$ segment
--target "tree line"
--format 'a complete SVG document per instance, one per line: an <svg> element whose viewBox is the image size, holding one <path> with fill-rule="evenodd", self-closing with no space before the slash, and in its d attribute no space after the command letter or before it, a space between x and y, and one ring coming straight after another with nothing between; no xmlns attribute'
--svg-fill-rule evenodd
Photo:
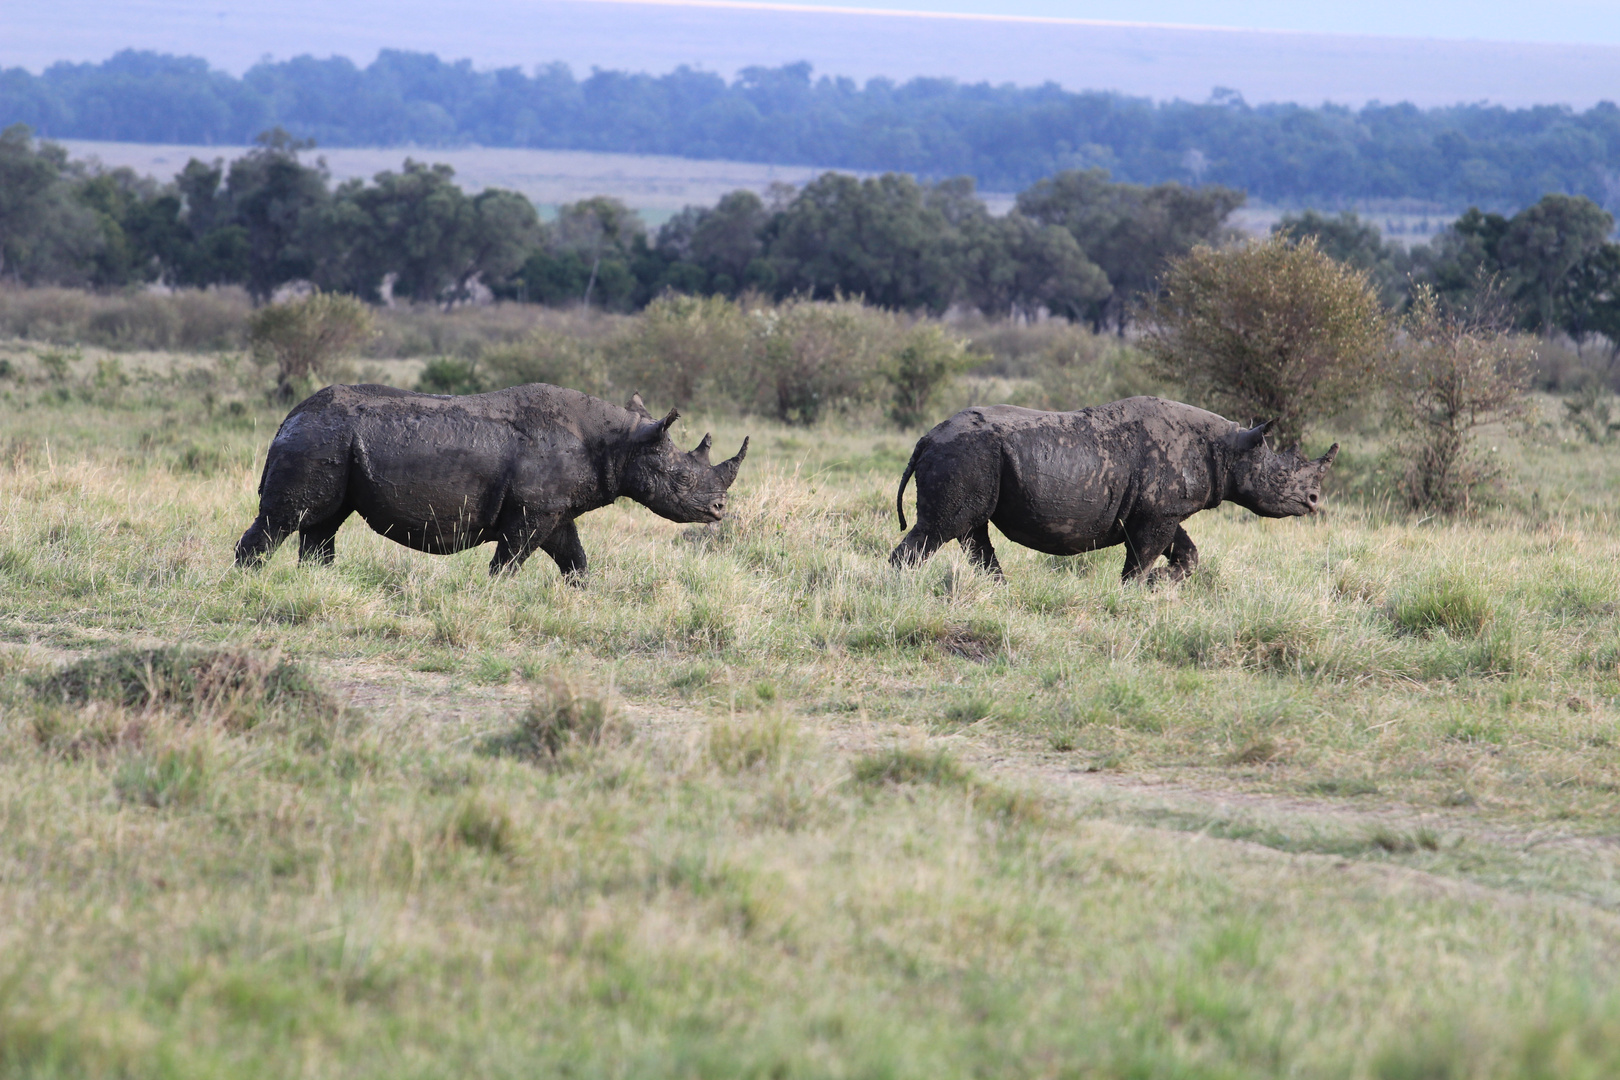
<svg viewBox="0 0 1620 1080"><path fill-rule="evenodd" d="M153 281L175 286L242 285L261 303L282 286L299 281L366 300L454 304L483 290L509 300L634 311L665 294L823 299L854 295L885 309L940 314L954 307L995 317L1053 315L1123 332L1171 259L1233 235L1227 219L1244 202L1244 193L1220 186L1138 185L1113 180L1102 170L1066 170L1025 188L1008 214L991 215L968 177L928 184L894 172L867 179L829 172L801 188L730 192L713 207L688 207L653 232L622 201L600 196L564 206L555 221L543 222L524 196L495 188L467 196L448 166L417 163L332 187L322 163L304 160L310 147L275 129L234 162L191 160L169 184L78 163L19 124L0 133L0 279L114 289ZM1620 343L1620 245L1610 240L1614 218L1588 198L1551 193L1511 216L1471 208L1429 244L1402 249L1352 213L1287 215L1275 228L1296 239L1313 238L1325 254L1366 273L1387 308L1403 309L1420 285L1452 308L1499 304L1505 324Z"/></svg>
<svg viewBox="0 0 1620 1080"><path fill-rule="evenodd" d="M580 80L563 64L485 71L427 54L385 50L364 69L341 57L261 62L239 79L212 69L201 59L126 50L100 63L58 63L37 76L17 67L0 72L0 125L23 121L48 137L239 145L272 125L331 146L482 145L668 154L909 173L928 178L971 176L985 190L1014 191L1062 171L1104 167L1118 180L1151 185L1171 180L1228 185L1270 202L1329 205L1349 200L1398 199L1516 211L1550 191L1612 202L1620 163L1620 108L1606 101L1583 112L1553 106L1513 109L1479 104L1423 109L1407 104L1364 106L1247 105L1237 93L1217 90L1206 103L1152 101L1113 93L959 83L949 79L869 80L815 77L809 64L746 68L734 81L684 67L660 76L601 69Z"/></svg>
<svg viewBox="0 0 1620 1080"><path fill-rule="evenodd" d="M177 286L242 285L260 302L288 283L302 281L364 299L454 303L482 287L505 299L636 311L664 292L733 296L749 291L777 298L859 296L882 308L940 313L957 304L995 315L1052 313L1122 327L1132 298L1167 256L1221 238L1244 195L1226 188L1118 184L1099 171L1064 173L1031 186L1008 215L991 215L967 178L927 184L897 173L866 179L829 172L799 190L775 188L768 202L752 191L734 191L709 208L687 208L653 233L622 201L601 196L562 207L555 222L543 222L521 194L491 189L469 197L458 188L450 167L407 161L402 169L332 187L322 164L303 160L308 146L275 129L253 151L229 163L191 160L169 184L71 161L59 146L35 141L24 125L0 132L0 276L24 283L115 288L155 281Z"/></svg>

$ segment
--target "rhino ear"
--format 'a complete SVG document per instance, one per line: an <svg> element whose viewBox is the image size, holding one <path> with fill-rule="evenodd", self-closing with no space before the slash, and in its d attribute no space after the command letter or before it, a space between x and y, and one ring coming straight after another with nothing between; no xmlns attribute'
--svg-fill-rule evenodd
<svg viewBox="0 0 1620 1080"><path fill-rule="evenodd" d="M645 419L650 420L654 419L652 415L648 410L639 392L635 392L626 404L626 408L630 411Z"/></svg>
<svg viewBox="0 0 1620 1080"><path fill-rule="evenodd" d="M1249 429L1240 429L1232 436L1234 448L1240 452L1249 452L1262 444L1266 433L1275 423L1274 418Z"/></svg>
<svg viewBox="0 0 1620 1080"><path fill-rule="evenodd" d="M653 420L649 418L648 422L640 425L633 436L642 443L655 444L666 437L668 429L678 419L680 415L676 409L672 409L662 420Z"/></svg>
<svg viewBox="0 0 1620 1080"><path fill-rule="evenodd" d="M1317 460L1317 464L1325 471L1335 460L1339 451L1339 444L1334 443L1324 455Z"/></svg>
<svg viewBox="0 0 1620 1080"><path fill-rule="evenodd" d="M689 455L700 463L706 465L710 465L710 450L712 446L712 436L707 432L699 445Z"/></svg>

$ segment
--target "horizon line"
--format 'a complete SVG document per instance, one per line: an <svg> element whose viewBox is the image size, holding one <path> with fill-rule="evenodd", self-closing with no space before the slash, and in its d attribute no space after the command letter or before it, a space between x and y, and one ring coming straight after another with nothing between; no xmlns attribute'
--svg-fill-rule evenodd
<svg viewBox="0 0 1620 1080"><path fill-rule="evenodd" d="M1528 46L1620 49L1620 43L1542 41L1502 38L1424 36L1357 31L1327 31L1200 24L1091 19L1058 16L1006 15L978 12L950 12L795 3L778 0L575 0L585 3L633 6L683 7L810 14L867 15L881 17L1107 28L1165 30L1238 34L1250 34L1392 41L1426 41Z"/></svg>

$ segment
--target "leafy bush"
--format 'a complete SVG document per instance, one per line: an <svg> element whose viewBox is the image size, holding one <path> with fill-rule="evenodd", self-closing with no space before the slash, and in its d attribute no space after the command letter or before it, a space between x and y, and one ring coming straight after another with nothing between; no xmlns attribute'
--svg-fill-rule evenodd
<svg viewBox="0 0 1620 1080"><path fill-rule="evenodd" d="M463 395L479 393L486 389L476 361L447 358L430 360L424 367L419 377L416 389L422 393Z"/></svg>
<svg viewBox="0 0 1620 1080"><path fill-rule="evenodd" d="M684 408L718 389L723 396L734 397L749 380L746 373L749 357L749 323L740 305L721 297L692 297L673 295L654 300L635 321L633 331L608 347L608 360L616 382L625 392L640 391L646 399Z"/></svg>
<svg viewBox="0 0 1620 1080"><path fill-rule="evenodd" d="M887 416L902 428L912 428L932 417L934 403L945 386L957 375L982 364L989 357L969 351L969 341L951 338L939 325L923 324L913 329L901 347L893 354L887 374L892 386L892 396Z"/></svg>
<svg viewBox="0 0 1620 1080"><path fill-rule="evenodd" d="M291 400L303 384L329 373L332 362L357 350L372 334L372 316L366 304L352 296L318 292L292 301L267 305L250 316L248 335L253 354L264 362L275 362L278 375L278 392L283 400Z"/></svg>
<svg viewBox="0 0 1620 1080"><path fill-rule="evenodd" d="M1328 258L1310 236L1295 242L1285 234L1227 249L1200 247L1170 263L1160 295L1146 304L1144 344L1155 373L1185 387L1194 399L1244 421L1276 419L1275 435L1284 446L1298 444L1309 425L1344 409L1370 384L1383 358L1389 334L1387 320L1365 273Z"/></svg>
<svg viewBox="0 0 1620 1080"><path fill-rule="evenodd" d="M895 318L854 300L820 301L790 300L774 307L760 307L751 312L750 362L742 380L729 382L736 399L755 411L792 424L813 425L830 410L868 403L875 398L883 382L883 362L899 333Z"/></svg>

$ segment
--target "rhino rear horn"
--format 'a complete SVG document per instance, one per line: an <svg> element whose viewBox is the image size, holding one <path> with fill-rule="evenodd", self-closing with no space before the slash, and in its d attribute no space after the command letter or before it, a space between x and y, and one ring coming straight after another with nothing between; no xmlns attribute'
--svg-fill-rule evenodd
<svg viewBox="0 0 1620 1080"><path fill-rule="evenodd" d="M1339 451L1339 444L1334 443L1324 455L1316 461L1324 469L1332 465Z"/></svg>
<svg viewBox="0 0 1620 1080"><path fill-rule="evenodd" d="M655 419L647 408L639 392L634 392L626 404L627 409L645 419L650 420Z"/></svg>
<svg viewBox="0 0 1620 1080"><path fill-rule="evenodd" d="M705 465L710 464L710 450L712 446L712 436L707 432L702 440L690 454L695 460Z"/></svg>
<svg viewBox="0 0 1620 1080"><path fill-rule="evenodd" d="M1277 420L1273 419L1257 425L1249 429L1241 429L1233 435L1234 448L1241 452L1246 452L1254 449L1263 443L1266 432L1275 424Z"/></svg>
<svg viewBox="0 0 1620 1080"><path fill-rule="evenodd" d="M725 488L729 489L735 479L741 464L746 456L749 444L749 438L745 437L744 441L737 454L714 468L722 481Z"/></svg>

